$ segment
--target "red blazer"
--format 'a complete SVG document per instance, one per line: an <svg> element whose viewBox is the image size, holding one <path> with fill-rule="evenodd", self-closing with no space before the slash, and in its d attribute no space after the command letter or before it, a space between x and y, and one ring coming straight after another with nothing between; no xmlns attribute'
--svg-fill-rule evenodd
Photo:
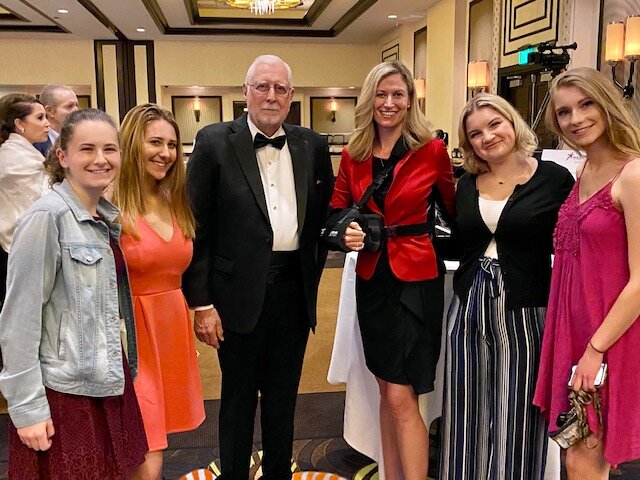
<svg viewBox="0 0 640 480"><path fill-rule="evenodd" d="M423 223L427 221L428 198L434 183L440 192L446 209L452 215L455 207L455 193L450 159L442 141L434 139L415 152L410 151L395 166L391 185L385 199L384 215L371 197L365 205L373 212L382 215L386 226L406 225ZM386 241L390 266L396 277L403 281L419 281L437 278L438 272L435 252L428 234L417 236L389 237ZM344 148L338 175L330 204L331 208L348 208L361 198L367 188L372 182L372 156L361 162L355 162ZM370 279L373 274L380 252L361 251L358 257L356 272L361 278Z"/></svg>

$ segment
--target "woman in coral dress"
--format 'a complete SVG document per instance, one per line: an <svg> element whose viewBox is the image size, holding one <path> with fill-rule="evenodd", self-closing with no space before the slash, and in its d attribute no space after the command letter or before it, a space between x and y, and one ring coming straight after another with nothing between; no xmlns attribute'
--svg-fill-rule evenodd
<svg viewBox="0 0 640 480"><path fill-rule="evenodd" d="M178 127L171 113L157 105L145 104L133 108L126 116L121 127L123 158L122 172L114 193L114 201L121 208L124 231L121 243L128 267L134 304L139 357L139 374L134 386L142 414L149 448L145 463L138 470L134 478L145 479L160 479L162 470L163 450L168 447L167 434L195 429L201 424L205 417L201 384L193 334L187 306L181 290L181 276L191 261L194 222L185 194L185 173Z"/></svg>
<svg viewBox="0 0 640 480"><path fill-rule="evenodd" d="M570 409L567 384L572 365L577 365L570 388L576 391L594 392L596 375L602 362L607 363L609 374L599 392L601 400L601 422L592 404L586 406L590 436L568 448L566 462L569 479L608 479L610 466L640 458L640 348L640 218L640 133L614 85L601 73L589 68L576 68L559 75L551 86L551 102L547 111L547 123L570 147L586 152L586 160L578 170L578 180L560 211L554 238L555 258L539 374L534 401L541 409L554 431L558 415Z"/></svg>

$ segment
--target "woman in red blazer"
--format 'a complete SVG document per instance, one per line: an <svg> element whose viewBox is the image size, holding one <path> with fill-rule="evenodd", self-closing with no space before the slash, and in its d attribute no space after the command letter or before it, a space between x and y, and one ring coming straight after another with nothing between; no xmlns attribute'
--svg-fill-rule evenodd
<svg viewBox="0 0 640 480"><path fill-rule="evenodd" d="M380 418L385 476L390 479L425 480L428 468L428 435L418 409L418 395L433 390L437 360L439 356L443 308L444 267L434 251L427 221L431 195L437 192L447 213L454 213L454 189L451 164L443 142L436 139L418 105L411 73L402 63L396 61L378 64L366 77L355 113L355 129L343 154L331 204L334 209L348 208L361 198L378 173L390 165L394 165L389 175L366 203L360 213L376 213L383 217L385 226L381 248L375 252L364 250L365 234L357 222L350 223L342 240L347 248L360 252L357 264L356 302L367 367L375 375L381 393Z"/></svg>

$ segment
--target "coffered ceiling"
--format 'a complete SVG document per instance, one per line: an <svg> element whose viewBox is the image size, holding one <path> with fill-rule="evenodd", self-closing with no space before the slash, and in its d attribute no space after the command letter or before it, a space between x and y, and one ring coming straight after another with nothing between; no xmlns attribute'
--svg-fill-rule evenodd
<svg viewBox="0 0 640 480"><path fill-rule="evenodd" d="M302 5L293 9L276 11L273 15L257 16L248 11L230 7L222 0L0 0L0 38L82 39L103 40L125 39L142 40L248 41L366 43L376 43L400 24L417 22L424 17L428 8L439 0L303 0ZM387 18L395 14L398 18Z"/></svg>

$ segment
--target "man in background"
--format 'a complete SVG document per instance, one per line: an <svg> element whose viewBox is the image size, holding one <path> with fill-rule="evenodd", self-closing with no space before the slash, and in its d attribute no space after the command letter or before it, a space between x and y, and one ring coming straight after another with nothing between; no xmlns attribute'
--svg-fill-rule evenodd
<svg viewBox="0 0 640 480"><path fill-rule="evenodd" d="M192 263L184 275L183 289L190 307L195 308L195 330L197 338L217 349L222 375L221 405L219 420L221 480L247 480L252 449L255 413L260 392L264 480L282 480L291 478L294 409L309 330L315 328L317 290L327 251L318 245L319 233L325 220L333 185L333 176L327 142L318 134L308 129L283 123L289 111L294 92L290 67L275 55L262 55L249 67L243 87L248 113L235 121L210 125L200 131L188 163L188 191L197 224Z"/></svg>
<svg viewBox="0 0 640 480"><path fill-rule="evenodd" d="M76 95L70 87L62 85L52 84L44 87L39 96L39 101L45 108L45 112L50 123L49 135L47 141L36 143L33 145L46 157L49 149L55 142L60 133L62 124L68 115L72 112L78 109L78 100Z"/></svg>

